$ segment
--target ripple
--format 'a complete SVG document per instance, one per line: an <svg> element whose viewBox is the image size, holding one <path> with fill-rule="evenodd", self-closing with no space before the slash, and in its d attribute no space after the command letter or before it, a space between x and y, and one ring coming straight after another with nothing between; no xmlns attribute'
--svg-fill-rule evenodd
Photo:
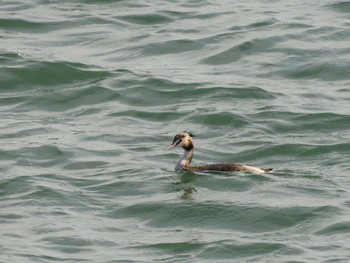
<svg viewBox="0 0 350 263"><path fill-rule="evenodd" d="M314 64L316 63L300 65L294 69L286 71L282 70L273 72L272 74L275 74L285 78L298 79L318 79L328 81L337 81L346 80L350 72L348 65L334 64L326 62L322 63Z"/></svg>
<svg viewBox="0 0 350 263"><path fill-rule="evenodd" d="M144 46L140 48L140 47L135 48L145 56L150 56L166 54L172 54L181 53L198 50L204 47L204 45L198 41L191 40L185 39L178 39L176 40L171 40L154 43L149 44Z"/></svg>
<svg viewBox="0 0 350 263"><path fill-rule="evenodd" d="M349 233L350 231L350 223L349 221L346 221L342 222L338 222L330 225L316 232L317 235L323 235L328 236L340 234Z"/></svg>
<svg viewBox="0 0 350 263"><path fill-rule="evenodd" d="M135 247L138 248L147 249L158 250L163 251L167 253L184 253L195 252L204 247L204 244L189 242L176 242L172 243L159 243L143 246Z"/></svg>
<svg viewBox="0 0 350 263"><path fill-rule="evenodd" d="M247 124L245 120L241 117L236 115L229 112L222 112L220 113L214 113L208 114L210 113L204 114L198 114L195 116L191 118L194 123L202 123L208 125L233 125L238 128L246 125Z"/></svg>
<svg viewBox="0 0 350 263"><path fill-rule="evenodd" d="M94 0L65 2L16 0L2 3L0 63L0 110L1 114L0 189L2 262L90 261L95 262L214 262L218 261L257 262L346 262L349 255L348 248L349 221L346 216L350 205L348 196L349 144L349 43L348 1L330 3L266 1L252 3L241 1L189 1L181 3L174 1L130 1ZM173 171L174 163L181 153L181 149L164 152L176 132L185 128L196 134L196 163L233 161L276 168L274 173L263 175L240 173L183 173Z"/></svg>
<svg viewBox="0 0 350 263"><path fill-rule="evenodd" d="M326 7L327 7L336 11L337 11L341 13L349 13L350 11L350 2L346 1L339 1L339 2L327 5Z"/></svg>
<svg viewBox="0 0 350 263"><path fill-rule="evenodd" d="M146 25L153 24L158 24L169 23L172 21L171 17L168 16L164 14L155 13L151 13L149 14L138 14L121 16L117 17L120 19L134 24Z"/></svg>
<svg viewBox="0 0 350 263"><path fill-rule="evenodd" d="M163 204L142 203L117 210L114 215L120 217L128 217L134 215L149 220L149 224L153 226L159 226L163 227L172 226L185 226L188 228L208 228L229 229L237 231L243 231L253 233L262 233L295 227L303 222L307 222L318 217L319 214L334 208L330 207L293 207L287 208L251 207L242 207L232 204L228 205L224 205L212 203L200 203L195 205ZM201 225L198 225L198 218L200 218Z"/></svg>
<svg viewBox="0 0 350 263"><path fill-rule="evenodd" d="M290 249L282 244L266 243L259 243L239 244L235 244L231 242L223 241L216 244L212 244L197 256L200 258L205 259L229 259L231 260L236 258L241 259L248 257L253 258L257 256L261 256L266 257L266 255L276 253L283 253L283 251L289 251L289 253L293 253L300 254L301 252L296 249Z"/></svg>
<svg viewBox="0 0 350 263"><path fill-rule="evenodd" d="M244 57L251 55L255 53L261 52L261 50L265 50L269 51L274 45L280 41L280 37L269 37L271 38L260 39L256 39L244 42L236 45L218 53L210 56L203 59L203 63L213 65L228 64L233 62L238 61Z"/></svg>
<svg viewBox="0 0 350 263"><path fill-rule="evenodd" d="M0 19L1 27L2 27L9 30L9 29L13 30L15 29L24 30L22 29L30 30L37 29L35 28L47 26L49 23L47 24L42 22L38 22L21 19Z"/></svg>

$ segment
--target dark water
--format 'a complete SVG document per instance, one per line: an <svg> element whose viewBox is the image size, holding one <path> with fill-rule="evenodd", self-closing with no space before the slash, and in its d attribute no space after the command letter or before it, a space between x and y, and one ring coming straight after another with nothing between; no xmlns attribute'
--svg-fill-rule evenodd
<svg viewBox="0 0 350 263"><path fill-rule="evenodd" d="M342 1L171 1L118 1L104 0L48 1L1 1L0 32L0 162L1 179L0 184L0 262L350 262L350 177L350 2ZM173 169L181 150L165 152L175 133L186 128L195 134L196 152L195 163L238 162L275 168L275 173L266 175L231 173L176 173Z"/></svg>

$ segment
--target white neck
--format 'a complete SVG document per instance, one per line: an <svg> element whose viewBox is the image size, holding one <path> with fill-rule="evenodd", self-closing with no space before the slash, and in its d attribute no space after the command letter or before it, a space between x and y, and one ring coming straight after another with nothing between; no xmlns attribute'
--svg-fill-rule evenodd
<svg viewBox="0 0 350 263"><path fill-rule="evenodd" d="M182 156L178 161L175 167L175 170L185 170L185 167L190 165L194 154L194 150L192 147L192 149L188 151L184 149L184 152Z"/></svg>

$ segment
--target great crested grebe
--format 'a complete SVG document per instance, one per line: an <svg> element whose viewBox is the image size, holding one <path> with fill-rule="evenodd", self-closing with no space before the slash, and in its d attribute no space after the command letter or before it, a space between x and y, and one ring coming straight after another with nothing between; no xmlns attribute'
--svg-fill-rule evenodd
<svg viewBox="0 0 350 263"><path fill-rule="evenodd" d="M171 145L164 149L166 150L170 150L180 145L184 150L182 157L178 161L175 167L175 170L192 171L243 171L257 173L265 173L273 171L270 167L269 169L263 168L246 165L234 163L211 164L207 165L199 166L192 166L191 164L194 154L194 146L193 142L192 137L194 137L190 132L184 131L176 134Z"/></svg>

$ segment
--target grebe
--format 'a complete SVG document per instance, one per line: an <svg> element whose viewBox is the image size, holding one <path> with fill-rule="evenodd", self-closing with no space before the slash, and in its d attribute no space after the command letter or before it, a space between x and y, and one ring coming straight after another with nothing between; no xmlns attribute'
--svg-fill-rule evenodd
<svg viewBox="0 0 350 263"><path fill-rule="evenodd" d="M192 137L194 137L190 132L184 131L176 134L171 145L164 149L166 150L170 150L180 145L184 150L182 157L178 161L175 167L175 170L190 171L244 171L256 173L266 173L272 171L271 167L270 169L263 168L246 165L233 163L213 164L206 165L200 166L192 166L191 164L194 154L194 146L193 142Z"/></svg>

